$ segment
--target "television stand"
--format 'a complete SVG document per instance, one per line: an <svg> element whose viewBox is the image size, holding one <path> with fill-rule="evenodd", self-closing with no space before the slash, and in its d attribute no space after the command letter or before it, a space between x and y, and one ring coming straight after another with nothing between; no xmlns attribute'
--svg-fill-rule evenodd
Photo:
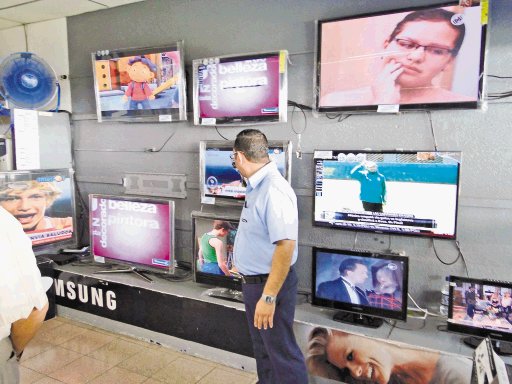
<svg viewBox="0 0 512 384"><path fill-rule="evenodd" d="M491 341L494 351L499 355L512 355L512 343L504 341L491 339ZM483 337L470 336L466 337L463 337L462 340L465 344L473 348L476 348L483 341Z"/></svg>
<svg viewBox="0 0 512 384"><path fill-rule="evenodd" d="M210 288L212 289L207 289L203 294L207 296L218 298L230 301L239 302L243 302L243 292L232 289L224 288Z"/></svg>
<svg viewBox="0 0 512 384"><path fill-rule="evenodd" d="M144 273L138 270L137 268L133 267L128 267L130 268L120 269L116 269L102 270L93 272L93 274L115 273L133 273L141 278L147 282L152 283L153 283L153 280Z"/></svg>
<svg viewBox="0 0 512 384"><path fill-rule="evenodd" d="M382 319L366 315L361 314L357 314L343 311L340 311L334 314L333 319L335 321L356 325L363 326L371 328L376 328L380 327L383 323Z"/></svg>

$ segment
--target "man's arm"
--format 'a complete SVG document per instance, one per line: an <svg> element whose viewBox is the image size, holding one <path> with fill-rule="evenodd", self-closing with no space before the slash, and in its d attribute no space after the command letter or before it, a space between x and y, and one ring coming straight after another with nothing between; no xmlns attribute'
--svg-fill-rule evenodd
<svg viewBox="0 0 512 384"><path fill-rule="evenodd" d="M295 240L279 240L276 244L272 259L271 270L263 291L263 294L274 296L277 296L289 272L292 258L295 247ZM265 329L273 327L273 319L276 303L269 304L261 300L256 305L254 321L254 326L261 330L262 326Z"/></svg>
<svg viewBox="0 0 512 384"><path fill-rule="evenodd" d="M28 317L29 318L18 320L11 325L11 332L10 336L14 351L18 357L21 354L29 342L34 336L42 324L48 309L48 302L44 307L39 310L34 308Z"/></svg>

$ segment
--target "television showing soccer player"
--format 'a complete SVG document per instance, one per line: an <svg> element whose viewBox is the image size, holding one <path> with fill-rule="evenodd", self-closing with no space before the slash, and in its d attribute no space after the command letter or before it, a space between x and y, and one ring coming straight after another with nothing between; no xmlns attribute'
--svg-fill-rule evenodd
<svg viewBox="0 0 512 384"><path fill-rule="evenodd" d="M457 205L461 156L460 152L360 151L317 150L314 154L315 170L314 225L334 228L403 234L454 239L456 234Z"/></svg>

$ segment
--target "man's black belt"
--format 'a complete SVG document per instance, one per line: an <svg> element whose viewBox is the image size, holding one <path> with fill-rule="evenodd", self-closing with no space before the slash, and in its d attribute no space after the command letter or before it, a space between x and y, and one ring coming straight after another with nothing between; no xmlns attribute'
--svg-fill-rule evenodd
<svg viewBox="0 0 512 384"><path fill-rule="evenodd" d="M264 283L267 281L269 274L260 274L256 275L242 275L242 282L246 284L255 284Z"/></svg>

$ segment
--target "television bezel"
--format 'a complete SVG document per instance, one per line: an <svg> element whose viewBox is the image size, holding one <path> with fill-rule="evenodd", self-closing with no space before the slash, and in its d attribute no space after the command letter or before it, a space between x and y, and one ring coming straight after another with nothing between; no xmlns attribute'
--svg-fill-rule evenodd
<svg viewBox="0 0 512 384"><path fill-rule="evenodd" d="M181 40L170 44L152 47L123 48L111 50L99 50L91 53L94 89L95 95L97 118L98 122L109 121L140 122L175 122L187 120L187 106L186 83L185 69L184 50L183 48L184 42ZM114 111L101 111L101 98L96 77L96 69L95 62L99 60L107 60L123 58L127 57L161 53L170 51L175 51L179 52L180 58L180 75L178 83L180 98L180 105L178 109L178 113L172 111L176 108L165 108L145 110L138 110L137 114L132 116L113 116L103 115L103 112L107 112L112 113L129 111L129 109Z"/></svg>
<svg viewBox="0 0 512 384"><path fill-rule="evenodd" d="M403 256L392 254L362 250L331 249L320 247L312 247L312 305L320 307L339 310L352 313L374 317L406 321L407 317L408 282L409 260L408 256ZM352 257L358 257L370 259L387 260L391 260L403 263L402 307L400 312L387 309L379 308L357 304L347 303L329 299L321 298L317 296L317 260L319 252L335 254Z"/></svg>
<svg viewBox="0 0 512 384"><path fill-rule="evenodd" d="M197 257L198 253L197 234L197 219L212 220L223 220L231 222L239 223L240 217L196 211L191 212L192 224L192 259L193 281L197 283L205 284L221 288L225 288L242 292L242 282L241 278L234 276L231 278L224 276L211 274L202 272L197 269Z"/></svg>
<svg viewBox="0 0 512 384"><path fill-rule="evenodd" d="M225 125L249 125L266 124L283 123L287 122L288 92L288 82L287 78L288 74L288 50L278 50L259 53L249 53L219 56L196 59L192 61L193 83L193 97L194 125L212 126ZM225 116L221 118L210 117L206 118L200 117L201 113L199 98L199 90L198 67L208 60L219 60L220 63L227 62L234 62L272 57L276 55L279 59L280 70L279 71L279 111L277 115L245 116Z"/></svg>
<svg viewBox="0 0 512 384"><path fill-rule="evenodd" d="M438 151L428 150L365 150L315 150L313 156L313 184L316 189L316 161L318 158L314 155L318 152L327 151L338 153L352 153L356 154L360 153L369 154L415 154L423 152L448 153L459 153L461 161L458 163L457 172L457 179L455 201L455 209L454 213L455 217L454 224L454 231L452 236L422 233L406 232L391 230L390 231L359 227L354 227L334 226L324 222L320 222L316 221L316 190L313 191L313 208L312 225L318 227L332 228L338 230L345 230L394 235L413 236L417 237L442 239L447 240L457 240L459 197L461 184L460 175L462 159L462 151L458 150L451 151L447 150Z"/></svg>
<svg viewBox="0 0 512 384"><path fill-rule="evenodd" d="M394 8L386 11L372 12L347 16L316 20L315 41L315 54L314 77L314 104L313 108L316 113L345 112L368 113L378 112L379 104L347 106L320 107L321 63L322 25L326 23L385 15L390 14L406 12L412 12L424 9L441 8L455 6L460 6L459 2L453 1L449 1L441 4L419 6L415 6L400 8ZM487 38L487 24L481 24L482 30L480 46L480 57L478 87L478 95L476 101L467 101L443 103L439 102L412 104L399 104L399 110L431 110L454 109L477 109L484 100L485 88L484 80L486 51L485 50Z"/></svg>
<svg viewBox="0 0 512 384"><path fill-rule="evenodd" d="M454 286L456 282L469 283L482 285L497 286L512 290L512 282L477 278L473 278L449 275L448 279L449 285L448 304L447 330L453 332L469 335L475 335L483 338L488 336L492 339L501 341L512 342L512 332L506 332L495 329L483 328L460 324L449 321L453 318Z"/></svg>
<svg viewBox="0 0 512 384"><path fill-rule="evenodd" d="M89 211L89 224L90 252L96 262L97 261L102 260L111 262L116 265L131 267L135 267L139 270L160 274L173 274L175 270L175 262L176 258L175 249L175 205L173 200L160 199L156 198L150 198L135 196L100 194L92 193L94 194L89 194L89 210L92 205L92 198L105 198L113 200L130 201L154 204L166 204L169 209L169 250L170 254L169 261L169 268L165 268L153 267L149 265L96 254L94 251L93 237L91 229L92 223L92 216Z"/></svg>
<svg viewBox="0 0 512 384"><path fill-rule="evenodd" d="M199 175L200 179L199 182L201 201L204 204L227 205L243 206L245 198L237 199L233 197L214 195L211 196L206 194L205 188L206 164L206 149L210 147L215 147L221 149L227 149L232 150L234 145L234 141L218 141L214 140L210 141L200 141L199 150L200 162L199 171L200 169ZM268 142L269 148L276 147L281 147L285 154L285 173L286 171L285 179L291 184L292 147L292 142L288 140L272 140ZM210 198L216 199L214 203L210 203L206 200Z"/></svg>
<svg viewBox="0 0 512 384"><path fill-rule="evenodd" d="M35 255L59 252L63 248L76 248L78 242L76 209L75 196L75 189L74 170L71 168L60 168L58 169L48 169L26 170L22 170L4 171L0 172L0 180L4 174L9 178L22 174L33 175L41 174L41 176L47 176L51 173L60 174L65 174L65 178L69 178L70 186L70 193L71 213L73 224L72 236L69 238L49 243L40 244L31 246ZM30 180L35 180L32 176Z"/></svg>

